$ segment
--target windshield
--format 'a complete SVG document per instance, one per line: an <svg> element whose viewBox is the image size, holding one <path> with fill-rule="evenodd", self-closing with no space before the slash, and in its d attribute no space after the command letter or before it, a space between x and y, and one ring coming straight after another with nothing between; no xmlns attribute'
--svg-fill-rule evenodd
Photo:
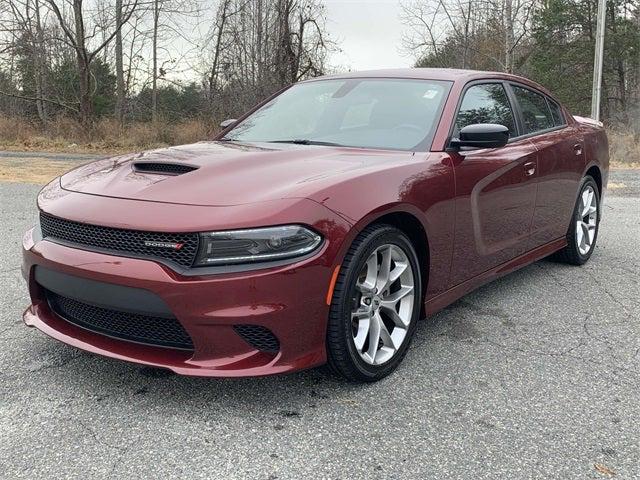
<svg viewBox="0 0 640 480"><path fill-rule="evenodd" d="M285 142L311 144L334 144L353 147L411 150L429 146L451 83L442 81L395 79L338 79L308 82L294 85L253 113L226 135L224 139L246 142Z"/></svg>

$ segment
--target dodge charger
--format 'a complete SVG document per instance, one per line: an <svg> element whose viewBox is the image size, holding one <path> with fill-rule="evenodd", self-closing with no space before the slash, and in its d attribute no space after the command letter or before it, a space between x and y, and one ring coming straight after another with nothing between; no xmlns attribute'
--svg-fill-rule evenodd
<svg viewBox="0 0 640 480"><path fill-rule="evenodd" d="M37 196L38 219L23 239L23 274L28 284L31 302L23 322L68 345L113 358L168 369L180 374L213 377L254 376L290 372L326 364L350 381L375 382L399 367L419 322L481 285L547 256L572 265L583 265L594 252L608 174L608 142L600 122L572 115L548 90L524 78L500 73L442 69L405 69L354 73L310 79L282 90L241 117L224 121L221 133L209 141L105 159L76 168L47 184Z"/></svg>

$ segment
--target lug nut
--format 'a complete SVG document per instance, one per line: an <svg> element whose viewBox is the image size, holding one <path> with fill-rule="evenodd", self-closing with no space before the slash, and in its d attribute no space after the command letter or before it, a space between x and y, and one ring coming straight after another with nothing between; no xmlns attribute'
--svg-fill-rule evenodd
<svg viewBox="0 0 640 480"><path fill-rule="evenodd" d="M371 298L367 297L365 298L364 299L364 304L366 305L370 305L371 303Z"/></svg>

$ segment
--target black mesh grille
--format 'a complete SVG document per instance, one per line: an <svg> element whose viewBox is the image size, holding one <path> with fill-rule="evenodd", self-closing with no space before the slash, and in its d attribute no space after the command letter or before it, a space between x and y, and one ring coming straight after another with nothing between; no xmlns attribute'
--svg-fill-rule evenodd
<svg viewBox="0 0 640 480"><path fill-rule="evenodd" d="M139 162L133 164L135 171L173 175L178 175L190 172L199 168L194 166L179 164L164 163L154 162Z"/></svg>
<svg viewBox="0 0 640 480"><path fill-rule="evenodd" d="M258 350L268 352L277 352L280 348L279 340L270 330L265 327L257 325L235 325L233 328L245 341Z"/></svg>
<svg viewBox="0 0 640 480"><path fill-rule="evenodd" d="M188 350L193 350L193 344L191 339L180 323L174 318L157 317L119 311L94 306L66 297L59 295L47 290L45 293L52 310L66 321L83 328L115 338L157 346L169 347Z"/></svg>
<svg viewBox="0 0 640 480"><path fill-rule="evenodd" d="M66 220L41 212L40 221L43 238L49 237L76 244L117 252L126 256L162 258L186 267L191 267L198 250L198 233L170 233L137 231L93 225ZM177 250L169 245L182 245ZM158 246L163 243L167 246Z"/></svg>

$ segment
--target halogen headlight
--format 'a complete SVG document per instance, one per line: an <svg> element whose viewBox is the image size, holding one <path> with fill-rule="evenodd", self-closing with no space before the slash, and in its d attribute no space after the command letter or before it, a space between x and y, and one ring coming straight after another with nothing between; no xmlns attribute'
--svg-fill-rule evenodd
<svg viewBox="0 0 640 480"><path fill-rule="evenodd" d="M200 233L200 246L195 265L198 266L249 263L270 261L295 257L307 254L319 246L322 240L320 235L304 227L296 225L285 226L240 230Z"/></svg>

